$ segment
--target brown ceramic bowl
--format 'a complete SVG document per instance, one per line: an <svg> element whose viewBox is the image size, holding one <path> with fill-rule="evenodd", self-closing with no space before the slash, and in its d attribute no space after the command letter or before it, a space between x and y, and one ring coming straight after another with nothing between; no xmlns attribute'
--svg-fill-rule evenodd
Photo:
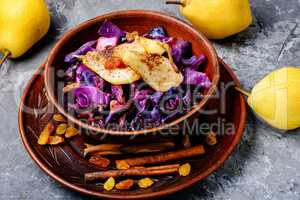
<svg viewBox="0 0 300 200"><path fill-rule="evenodd" d="M211 95L215 92L219 79L219 67L216 52L208 40L204 36L189 25L182 21L173 17L155 11L135 10L129 11L119 11L100 16L85 22L69 31L59 40L49 55L45 71L45 83L47 92L50 100L57 108L57 109L71 121L81 127L97 133L112 135L137 135L156 132L166 130L175 125L179 125L206 105ZM181 38L192 43L193 53L198 56L203 52L209 60L203 70L208 76L212 82L212 87L208 90L204 92L204 98L190 111L176 120L158 127L136 131L117 131L99 128L86 124L77 119L66 111L62 102L61 95L62 87L58 83L58 70L65 69L64 56L77 49L83 44L88 41L97 39L100 36L96 33L104 20L110 20L124 30L129 32L132 31L137 31L141 34L144 34L152 28L159 25L164 27L169 35L177 38Z"/></svg>

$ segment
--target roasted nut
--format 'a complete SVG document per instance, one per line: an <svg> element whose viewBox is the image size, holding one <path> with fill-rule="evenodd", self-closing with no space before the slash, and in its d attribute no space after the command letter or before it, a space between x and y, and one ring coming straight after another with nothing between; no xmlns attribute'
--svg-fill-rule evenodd
<svg viewBox="0 0 300 200"><path fill-rule="evenodd" d="M51 134L55 129L54 125L52 123L48 123L41 133L38 140L38 144L42 145L46 145L48 143L49 139L49 138Z"/></svg>
<svg viewBox="0 0 300 200"><path fill-rule="evenodd" d="M78 129L77 129L73 127L68 127L66 130L65 136L66 138L70 138L79 134L79 133Z"/></svg>
<svg viewBox="0 0 300 200"><path fill-rule="evenodd" d="M130 168L130 166L126 161L122 160L118 161L116 161L116 165L117 169L121 170L125 170Z"/></svg>
<svg viewBox="0 0 300 200"><path fill-rule="evenodd" d="M50 136L49 139L48 144L52 145L56 145L60 144L64 142L64 138L63 138L59 136Z"/></svg>
<svg viewBox="0 0 300 200"><path fill-rule="evenodd" d="M134 185L134 181L132 179L129 179L122 181L117 184L116 185L116 189L121 190L128 190Z"/></svg>
<svg viewBox="0 0 300 200"><path fill-rule="evenodd" d="M154 183L152 179L148 178L142 178L144 179L140 179L138 182L139 187L142 188L147 188L152 186L153 184Z"/></svg>
<svg viewBox="0 0 300 200"><path fill-rule="evenodd" d="M58 126L56 129L56 133L57 135L61 135L65 134L67 128L67 124L64 123L59 125Z"/></svg>
<svg viewBox="0 0 300 200"><path fill-rule="evenodd" d="M60 114L55 114L53 117L53 119L57 122L67 122L67 120Z"/></svg>
<svg viewBox="0 0 300 200"><path fill-rule="evenodd" d="M205 141L208 145L213 146L213 145L217 144L217 137L216 133L215 133L211 131L206 137Z"/></svg>
<svg viewBox="0 0 300 200"><path fill-rule="evenodd" d="M108 159L101 156L91 156L91 159L90 157L89 162L99 167L103 168L107 168L109 166L110 162L110 160L108 160Z"/></svg>
<svg viewBox="0 0 300 200"><path fill-rule="evenodd" d="M191 167L189 163L187 163L185 164L180 166L179 168L179 172L180 176L188 176L190 174L191 168Z"/></svg>
<svg viewBox="0 0 300 200"><path fill-rule="evenodd" d="M115 185L115 179L112 177L111 177L105 182L104 187L105 190L109 191L113 189Z"/></svg>

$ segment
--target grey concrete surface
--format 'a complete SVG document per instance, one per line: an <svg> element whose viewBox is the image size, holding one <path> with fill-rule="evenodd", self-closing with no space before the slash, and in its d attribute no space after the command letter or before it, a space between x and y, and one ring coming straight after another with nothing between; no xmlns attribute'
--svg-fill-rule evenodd
<svg viewBox="0 0 300 200"><path fill-rule="evenodd" d="M90 199L64 188L43 173L34 163L26 152L21 142L18 131L17 114L19 100L25 85L39 65L45 60L49 51L64 32L81 22L93 17L115 10L128 9L150 9L157 10L180 17L176 6L165 6L162 0L47 0L51 13L53 22L50 32L40 45L24 57L18 60L7 62L0 70L0 199L27 199L36 200L43 199L48 200ZM209 200L213 199L222 200L281 200L285 199L294 200L300 200L300 130L288 134L273 130L258 120L249 112L246 129L242 141L230 158L221 169L214 173L204 181L189 189L164 199ZM300 0L251 0L254 17L253 25L246 31L238 35L222 41L214 42L218 53L235 71L244 87L249 90L260 79L273 70L285 65L300 65Z"/></svg>

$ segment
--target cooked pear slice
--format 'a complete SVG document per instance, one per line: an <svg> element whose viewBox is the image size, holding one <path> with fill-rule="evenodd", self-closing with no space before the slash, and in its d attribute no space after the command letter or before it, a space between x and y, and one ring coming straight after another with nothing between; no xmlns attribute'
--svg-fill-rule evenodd
<svg viewBox="0 0 300 200"><path fill-rule="evenodd" d="M126 51L123 58L123 62L137 73L141 75L144 81L157 91L165 92L166 91L173 87L177 87L181 84L183 80L183 76L173 63L167 58L163 56L155 54L143 54L136 51Z"/></svg>
<svg viewBox="0 0 300 200"><path fill-rule="evenodd" d="M134 70L134 67L128 66L124 61L124 57L128 52L133 51L142 55L150 54L154 56L157 55L159 56L168 51L165 44L161 42L142 37L136 37L135 41L131 43L125 43L117 46L113 48L107 49L103 51L97 52L89 52L85 55L80 57L83 63L90 69L96 73L102 78L108 82L112 84L119 84L117 85L125 84L129 84L139 80L141 76L138 71ZM107 69L105 67L105 63L112 58L121 58L126 65L127 66L123 68L119 68Z"/></svg>
<svg viewBox="0 0 300 200"><path fill-rule="evenodd" d="M108 82L115 85L128 84L132 83L140 79L142 77L128 66L121 68L105 69L105 63L114 56L120 57L121 59L124 52L123 52L126 48L123 46L124 49L118 48L120 49L106 51L102 52L89 52L84 56L81 57L83 64L96 73L102 78ZM108 51L113 51L111 52Z"/></svg>
<svg viewBox="0 0 300 200"><path fill-rule="evenodd" d="M112 56L121 58L122 59L126 52L129 51L135 51L141 53L146 53L146 51L143 45L139 43L135 42L131 42L133 43L127 43L121 44L113 48Z"/></svg>
<svg viewBox="0 0 300 200"><path fill-rule="evenodd" d="M135 43L139 44L143 46L146 52L147 53L151 54L155 54L162 55L166 50L164 45L165 44L161 42L156 40L150 39L143 37L137 37L134 43Z"/></svg>

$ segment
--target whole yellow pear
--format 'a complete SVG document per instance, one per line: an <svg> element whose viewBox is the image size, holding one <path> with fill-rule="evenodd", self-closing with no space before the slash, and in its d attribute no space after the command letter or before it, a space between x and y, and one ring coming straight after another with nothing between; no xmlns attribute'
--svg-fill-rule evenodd
<svg viewBox="0 0 300 200"><path fill-rule="evenodd" d="M48 32L50 24L50 18L48 9L46 4L44 0L0 0L0 52L10 52L10 57L14 58L18 57L22 55L28 50Z"/></svg>
<svg viewBox="0 0 300 200"><path fill-rule="evenodd" d="M295 129L300 127L300 68L294 67L285 67L271 73L255 85L248 99L248 104L255 112L259 116L268 123L274 127L279 129L286 130L290 130Z"/></svg>
<svg viewBox="0 0 300 200"><path fill-rule="evenodd" d="M248 0L183 0L179 3L175 1L166 1L170 4L174 3L182 5L180 9L182 15L188 19L193 25L197 30L205 34L207 38L212 39L222 39L240 32L246 29L252 22L252 17L250 5Z"/></svg>

